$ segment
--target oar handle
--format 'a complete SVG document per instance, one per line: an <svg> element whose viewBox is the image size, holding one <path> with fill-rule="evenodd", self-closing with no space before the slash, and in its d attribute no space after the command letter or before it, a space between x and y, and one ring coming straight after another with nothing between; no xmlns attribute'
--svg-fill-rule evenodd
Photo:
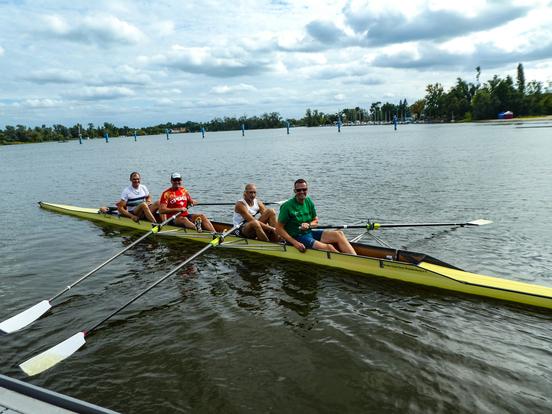
<svg viewBox="0 0 552 414"><path fill-rule="evenodd" d="M358 229L360 228L369 230L373 230L379 228L379 224L375 223L367 223L369 224L357 225L334 225L336 226L326 225L313 227L313 229Z"/></svg>

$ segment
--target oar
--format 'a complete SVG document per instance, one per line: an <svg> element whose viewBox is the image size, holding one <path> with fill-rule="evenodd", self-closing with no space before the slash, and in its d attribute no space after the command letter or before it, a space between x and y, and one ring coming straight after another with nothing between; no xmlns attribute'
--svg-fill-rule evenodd
<svg viewBox="0 0 552 414"><path fill-rule="evenodd" d="M237 203L233 202L230 203L226 202L221 202L219 203L199 203L195 205L200 206L233 206ZM273 202L263 202L263 204L268 205L281 205L287 201L288 200L279 200L281 201Z"/></svg>
<svg viewBox="0 0 552 414"><path fill-rule="evenodd" d="M130 249L152 234L158 232L160 228L176 218L176 217L182 213L180 212L159 224L154 225L152 229L124 249L84 275L73 283L64 288L64 289L48 300L43 300L35 305L22 312L17 314L10 318L0 323L0 331L6 334L12 333L25 327L38 319L52 307L51 302L93 274Z"/></svg>
<svg viewBox="0 0 552 414"><path fill-rule="evenodd" d="M29 377L40 373L52 367L73 354L85 344L85 338L105 322L124 309L146 293L182 268L184 266L199 256L209 249L222 243L225 237L232 233L241 226L238 225L214 238L209 244L180 264L116 310L87 330L81 331L55 346L33 357L19 365L19 366Z"/></svg>
<svg viewBox="0 0 552 414"><path fill-rule="evenodd" d="M340 225L330 226L332 225L317 226L316 229L344 229L365 228L368 230L375 230L381 228L415 227L428 227L451 226L458 226L462 227L467 226L480 226L492 223L492 221L483 219L478 219L473 221L460 223L380 223L369 223L362 225Z"/></svg>
<svg viewBox="0 0 552 414"><path fill-rule="evenodd" d="M234 206L236 202L218 202L214 203L199 203L194 206ZM288 200L279 200L281 201L273 202L263 202L263 204L268 205L281 205L287 201ZM111 211L115 211L118 209L115 207L106 207Z"/></svg>

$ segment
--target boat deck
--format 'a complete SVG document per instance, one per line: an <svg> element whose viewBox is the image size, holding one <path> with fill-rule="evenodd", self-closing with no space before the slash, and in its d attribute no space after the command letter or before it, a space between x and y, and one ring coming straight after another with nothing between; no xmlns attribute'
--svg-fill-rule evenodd
<svg viewBox="0 0 552 414"><path fill-rule="evenodd" d="M55 392L30 384L5 376L0 374L0 414L67 414L71 413L88 414L117 414L117 412Z"/></svg>

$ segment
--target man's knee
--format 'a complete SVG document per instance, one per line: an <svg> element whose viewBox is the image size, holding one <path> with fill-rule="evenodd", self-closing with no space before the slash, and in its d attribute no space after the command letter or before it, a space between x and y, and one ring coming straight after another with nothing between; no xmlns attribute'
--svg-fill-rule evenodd
<svg viewBox="0 0 552 414"><path fill-rule="evenodd" d="M340 230L332 230L328 235L330 239L334 242L346 239L345 234Z"/></svg>
<svg viewBox="0 0 552 414"><path fill-rule="evenodd" d="M276 217L276 213L274 209L269 209L265 210L259 219L260 220L265 223L269 222L272 219Z"/></svg>

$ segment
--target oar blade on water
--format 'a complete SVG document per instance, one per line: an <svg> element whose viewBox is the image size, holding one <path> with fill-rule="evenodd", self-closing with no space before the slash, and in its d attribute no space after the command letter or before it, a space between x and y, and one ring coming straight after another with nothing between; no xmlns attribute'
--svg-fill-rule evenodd
<svg viewBox="0 0 552 414"><path fill-rule="evenodd" d="M163 281L210 248L220 245L226 236L231 234L241 226L237 225L231 229L214 238L208 245L187 259L130 300L97 323L92 327L84 332L79 332L61 343L22 363L19 366L29 377L40 373L52 367L72 355L85 344L85 336L95 330L99 326L121 311Z"/></svg>
<svg viewBox="0 0 552 414"><path fill-rule="evenodd" d="M478 220L471 221L466 224L470 225L473 225L478 226L485 225L493 223L493 221L484 219L476 219Z"/></svg>
<svg viewBox="0 0 552 414"><path fill-rule="evenodd" d="M48 301L44 300L23 312L20 313L5 321L0 323L0 331L8 334L23 328L38 319L52 307L50 302L57 298L72 288L86 279L137 244L139 243L151 234L158 232L161 227L173 220L181 214L179 211L177 214L159 224L155 225L152 229L128 246L86 274L57 294Z"/></svg>
<svg viewBox="0 0 552 414"><path fill-rule="evenodd" d="M50 302L47 300L43 300L32 307L0 323L0 331L4 332L5 334L9 334L13 332L17 331L25 327L41 317L45 313L51 308Z"/></svg>
<svg viewBox="0 0 552 414"><path fill-rule="evenodd" d="M29 376L32 376L40 373L52 367L70 356L85 344L85 336L84 332L79 332L61 343L33 357L18 366Z"/></svg>

